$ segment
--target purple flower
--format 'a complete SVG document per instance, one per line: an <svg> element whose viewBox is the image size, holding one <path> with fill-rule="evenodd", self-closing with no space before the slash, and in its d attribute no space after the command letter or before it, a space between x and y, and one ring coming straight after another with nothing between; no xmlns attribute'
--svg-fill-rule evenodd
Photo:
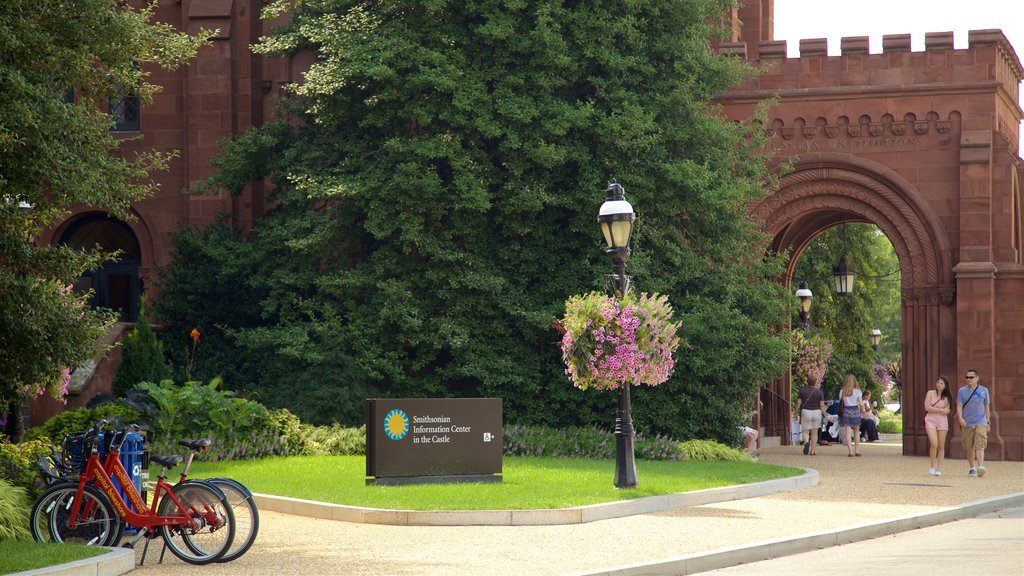
<svg viewBox="0 0 1024 576"><path fill-rule="evenodd" d="M673 354L680 341L676 334L679 324L671 322L672 309L665 296L629 295L620 301L598 293L570 298L566 304L566 314L562 321L565 332L561 343L567 374L575 386L584 389L594 386L599 389L614 389L625 384L654 386L667 380L674 366Z"/></svg>

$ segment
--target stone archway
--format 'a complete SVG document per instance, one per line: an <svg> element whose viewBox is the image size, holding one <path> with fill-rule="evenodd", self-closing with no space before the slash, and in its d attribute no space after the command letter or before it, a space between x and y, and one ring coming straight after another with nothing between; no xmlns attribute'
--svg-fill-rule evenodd
<svg viewBox="0 0 1024 576"><path fill-rule="evenodd" d="M903 452L909 455L927 454L928 442L923 427L922 402L929 384L940 374L955 374L957 359L955 294L951 240L930 204L913 185L887 167L857 156L831 153L803 154L794 164L794 170L782 177L777 192L754 207L751 214L762 220L772 239L772 251L790 250L793 255L786 273L786 283L790 286L797 255L813 238L824 230L843 223L868 223L876 225L891 241L901 266L903 423ZM774 384L773 396L790 399L790 382L785 378Z"/></svg>

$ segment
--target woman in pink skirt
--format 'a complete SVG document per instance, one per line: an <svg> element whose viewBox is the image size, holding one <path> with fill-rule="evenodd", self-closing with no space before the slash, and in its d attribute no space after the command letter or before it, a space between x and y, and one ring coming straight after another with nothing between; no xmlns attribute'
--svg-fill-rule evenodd
<svg viewBox="0 0 1024 576"><path fill-rule="evenodd" d="M924 401L924 406L926 413L924 420L925 428L930 444L930 463L929 474L936 476L941 476L941 467L944 455L944 446L949 427L948 418L951 408L951 397L948 380L945 376L939 376L935 384L935 389L929 390Z"/></svg>

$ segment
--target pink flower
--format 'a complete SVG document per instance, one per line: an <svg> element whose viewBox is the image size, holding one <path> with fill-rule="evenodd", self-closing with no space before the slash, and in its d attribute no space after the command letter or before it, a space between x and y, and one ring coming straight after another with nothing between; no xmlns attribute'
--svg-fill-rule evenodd
<svg viewBox="0 0 1024 576"><path fill-rule="evenodd" d="M666 381L671 374L674 363L672 356L680 341L676 335L679 325L671 323L671 308L665 296L629 295L620 301L598 293L570 298L566 304L566 314L561 323L566 332L562 339L563 358L566 363L566 373L576 387L583 389L593 386L599 389L614 389L624 384L655 386Z"/></svg>

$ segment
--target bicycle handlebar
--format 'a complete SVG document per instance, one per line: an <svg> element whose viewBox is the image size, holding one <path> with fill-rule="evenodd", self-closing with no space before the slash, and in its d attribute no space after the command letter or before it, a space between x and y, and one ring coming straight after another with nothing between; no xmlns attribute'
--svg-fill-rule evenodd
<svg viewBox="0 0 1024 576"><path fill-rule="evenodd" d="M95 439L108 423L108 420L104 419L101 419L92 426L86 433L86 437Z"/></svg>

